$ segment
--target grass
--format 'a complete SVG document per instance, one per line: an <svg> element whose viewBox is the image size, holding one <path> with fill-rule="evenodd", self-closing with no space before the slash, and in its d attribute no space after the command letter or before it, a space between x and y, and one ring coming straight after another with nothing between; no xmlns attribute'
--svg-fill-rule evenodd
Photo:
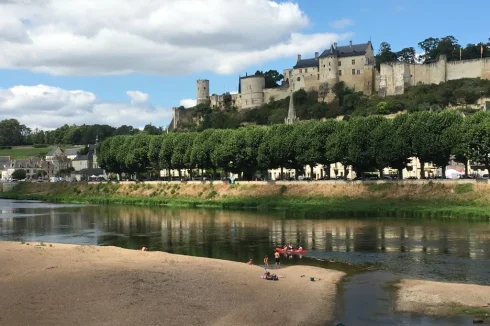
<svg viewBox="0 0 490 326"><path fill-rule="evenodd" d="M53 147L54 146L50 146L45 148L23 147L14 147L11 149L4 149L0 150L0 156L10 156L12 160L13 159L24 159L30 157L35 157L41 155L46 155Z"/></svg>
<svg viewBox="0 0 490 326"><path fill-rule="evenodd" d="M473 191L473 184L468 183L466 184L459 184L455 186L455 193L458 194L462 194L469 193Z"/></svg>
<svg viewBox="0 0 490 326"><path fill-rule="evenodd" d="M454 308L455 315L468 315L478 317L489 317L490 315L490 311L489 309L473 307L459 306L456 305Z"/></svg>

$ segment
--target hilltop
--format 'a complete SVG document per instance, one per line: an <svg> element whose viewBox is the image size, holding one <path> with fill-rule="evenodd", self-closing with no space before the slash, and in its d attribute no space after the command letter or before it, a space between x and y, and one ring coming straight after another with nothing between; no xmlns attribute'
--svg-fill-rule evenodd
<svg viewBox="0 0 490 326"><path fill-rule="evenodd" d="M490 80L483 80L479 78L465 78L437 84L426 84L408 87L404 94L391 96L381 97L377 95L368 96L360 92L356 92L341 82L334 87L335 99L330 104L318 100L319 96L318 92L312 91L299 90L293 93L296 113L300 120L347 119L354 116L389 115L401 112L412 112L456 108L467 114L475 113L486 101L490 101ZM238 110L233 107L222 109L213 108L207 104L201 104L189 109L179 108L180 121L179 130L198 131L211 128L218 129L236 128L242 125L254 124L259 125L269 125L283 123L287 115L290 97L280 100L274 100L259 107L245 110Z"/></svg>

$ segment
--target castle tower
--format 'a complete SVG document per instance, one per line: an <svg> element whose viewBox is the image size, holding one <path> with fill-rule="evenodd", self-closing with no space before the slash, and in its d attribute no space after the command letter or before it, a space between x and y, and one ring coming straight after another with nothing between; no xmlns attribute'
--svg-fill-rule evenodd
<svg viewBox="0 0 490 326"><path fill-rule="evenodd" d="M264 76L260 75L254 75L250 76L240 77L240 88L242 109L257 107L264 103L264 98L265 80Z"/></svg>
<svg viewBox="0 0 490 326"><path fill-rule="evenodd" d="M285 124L292 124L297 121L299 120L296 116L294 105L293 91L292 93L291 91L290 101L289 105L288 114L287 118L285 118Z"/></svg>
<svg viewBox="0 0 490 326"><path fill-rule="evenodd" d="M196 96L197 102L198 105L204 103L206 103L209 99L209 80L197 80L197 92Z"/></svg>

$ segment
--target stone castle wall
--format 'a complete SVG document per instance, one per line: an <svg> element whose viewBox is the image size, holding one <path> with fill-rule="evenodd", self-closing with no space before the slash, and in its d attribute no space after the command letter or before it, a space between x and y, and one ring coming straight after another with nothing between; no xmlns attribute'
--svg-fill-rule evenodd
<svg viewBox="0 0 490 326"><path fill-rule="evenodd" d="M281 100L286 98L291 95L291 90L288 88L284 88L280 87L282 88L276 88L264 89L264 99L265 103L269 103L273 100Z"/></svg>
<svg viewBox="0 0 490 326"><path fill-rule="evenodd" d="M439 84L443 82L465 78L475 78L490 79L490 58L468 60L447 62L446 57L442 55L437 62L426 64L411 64L396 62L398 63L381 64L380 69L379 78L377 78L377 85L379 96L399 95L404 93L407 87L423 84Z"/></svg>

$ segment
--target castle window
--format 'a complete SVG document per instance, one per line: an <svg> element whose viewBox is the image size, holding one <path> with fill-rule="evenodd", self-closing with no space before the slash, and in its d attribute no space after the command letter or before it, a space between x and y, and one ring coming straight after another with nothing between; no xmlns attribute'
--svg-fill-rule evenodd
<svg viewBox="0 0 490 326"><path fill-rule="evenodd" d="M339 70L339 76L342 76L342 70Z"/></svg>
<svg viewBox="0 0 490 326"><path fill-rule="evenodd" d="M338 66L341 66L341 61L338 61Z"/></svg>
<svg viewBox="0 0 490 326"><path fill-rule="evenodd" d="M360 75L360 71L361 70L357 69L357 75Z"/></svg>
<svg viewBox="0 0 490 326"><path fill-rule="evenodd" d="M317 78L318 81L320 77L320 76L318 73Z"/></svg>
<svg viewBox="0 0 490 326"><path fill-rule="evenodd" d="M297 81L300 81L302 79L299 77L297 77Z"/></svg>
<svg viewBox="0 0 490 326"><path fill-rule="evenodd" d="M329 62L329 66L331 66L331 62Z"/></svg>
<svg viewBox="0 0 490 326"><path fill-rule="evenodd" d="M300 69L299 72L302 73L302 69Z"/></svg>
<svg viewBox="0 0 490 326"><path fill-rule="evenodd" d="M355 65L355 59L352 59L352 65Z"/></svg>
<svg viewBox="0 0 490 326"><path fill-rule="evenodd" d="M331 68L329 68L329 71L331 71Z"/></svg>
<svg viewBox="0 0 490 326"><path fill-rule="evenodd" d="M356 73L356 69L352 69L352 75L355 75Z"/></svg>
<svg viewBox="0 0 490 326"><path fill-rule="evenodd" d="M307 67L306 69L305 67L305 73L309 72L308 71Z"/></svg>

